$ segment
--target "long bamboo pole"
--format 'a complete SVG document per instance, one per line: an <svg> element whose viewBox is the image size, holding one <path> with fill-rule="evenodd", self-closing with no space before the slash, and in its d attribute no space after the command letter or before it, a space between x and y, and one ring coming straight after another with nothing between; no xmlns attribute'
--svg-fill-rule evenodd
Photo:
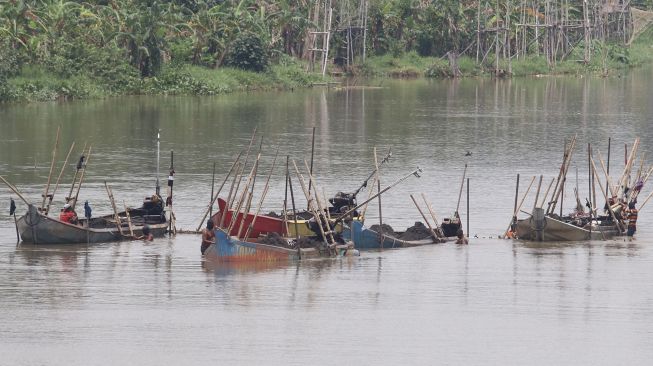
<svg viewBox="0 0 653 366"><path fill-rule="evenodd" d="M106 181L105 180L104 184L114 213L114 217L116 224L117 227L122 237L123 233L120 217L115 203L115 202L113 194L111 189L108 185Z"/></svg>
<svg viewBox="0 0 653 366"><path fill-rule="evenodd" d="M424 193L421 193L421 196L428 210L436 228L435 230L441 239L445 236L442 230L441 226L438 222L438 220L434 210L433 209L431 204L427 199Z"/></svg>
<svg viewBox="0 0 653 366"><path fill-rule="evenodd" d="M60 134L60 126L58 126L57 131L54 147L52 151L52 158L47 183L43 194L43 198L41 206L41 211L45 210L46 202L48 198L48 194L51 182L52 175L53 173L56 160L56 156L59 144Z"/></svg>
<svg viewBox="0 0 653 366"><path fill-rule="evenodd" d="M72 199L72 194L74 190L77 180L78 175L83 166L83 162L85 158L85 155L84 155L86 151L87 143L85 143L80 156L78 163L77 163L75 172L71 186L68 195L65 199L67 203Z"/></svg>
<svg viewBox="0 0 653 366"><path fill-rule="evenodd" d="M278 157L279 148L277 148L274 158L272 166L268 175L266 181L263 192L260 199L257 210L256 209L255 215L246 232L244 238L248 238L254 226L261 209L269 188L270 179L276 166L277 157Z"/></svg>
<svg viewBox="0 0 653 366"><path fill-rule="evenodd" d="M317 185L316 181L313 175L309 171L309 183L312 181L315 192L315 203L317 206L318 212L320 213L326 224L327 229L327 235L329 235L331 242L335 244L335 240L333 236L333 232L330 220L326 217L325 212L329 213L328 212L328 208L323 207L319 198L319 189ZM308 172L309 169L308 163L304 159L304 165ZM310 196L310 190L309 193Z"/></svg>
<svg viewBox="0 0 653 366"><path fill-rule="evenodd" d="M232 196L234 193L233 191L236 185L237 176L238 175L234 173L233 178L227 198L224 209L221 210L220 215L220 219L218 227L222 229L224 228L223 226L225 221L225 217L227 216L230 209L229 203L231 200ZM237 172L240 168L241 163L237 161L237 166L236 170ZM229 235L229 232L226 233Z"/></svg>
<svg viewBox="0 0 653 366"><path fill-rule="evenodd" d="M294 196L294 192L293 188L292 181L290 174L289 173L287 177L290 191L290 193L293 212L293 219L296 239L299 240L299 229L298 220L295 202ZM298 253L301 255L299 248L299 242L298 245Z"/></svg>
<svg viewBox="0 0 653 366"><path fill-rule="evenodd" d="M543 175L540 175L539 180L537 187L536 192L533 209L533 212L537 206L538 201L543 178Z"/></svg>
<svg viewBox="0 0 653 366"><path fill-rule="evenodd" d="M460 217L459 214L459 207L461 199L462 193L463 188L465 181L467 166L467 162L464 167L464 170L462 179L459 192L459 196L458 199L455 213L456 217Z"/></svg>
<svg viewBox="0 0 653 366"><path fill-rule="evenodd" d="M322 221L316 209L314 204L312 204L312 198L307 188L304 177L303 177L298 168L295 161L293 159L293 165L304 194L307 200L309 210L315 219L322 237L323 241L328 248L329 244L322 225Z"/></svg>
<svg viewBox="0 0 653 366"><path fill-rule="evenodd" d="M239 192L240 185L242 178L242 174L245 170L247 166L248 161L250 152L252 146L256 135L257 127L255 127L251 137L250 140L248 147L246 151L245 159L243 165L242 165L239 173L237 174L239 177L236 185L235 192ZM229 208L233 207L233 202L227 202L227 208ZM235 201L235 196L233 198Z"/></svg>
<svg viewBox="0 0 653 366"><path fill-rule="evenodd" d="M212 198L205 213L200 221L199 225L195 231L199 231L203 225L206 218L213 206L217 200L222 190L229 178L229 177L234 170L242 155L243 151L241 151L236 158L232 164L229 170L222 183L215 194L216 195L212 195ZM227 203L224 209L229 210L229 205L228 207L230 197L227 197Z"/></svg>
<svg viewBox="0 0 653 366"><path fill-rule="evenodd" d="M526 191L523 196L520 202L512 216L509 224L507 229L504 231L504 235L502 236L506 237L514 221L513 220L517 215L527 196L537 176L533 176L528 186Z"/></svg>
<svg viewBox="0 0 653 366"><path fill-rule="evenodd" d="M53 190L49 197L49 200L44 214L47 216L49 212L53 199L58 189L61 178L64 172L68 162L70 156L74 148L75 144L75 142L73 142L66 157L63 165L57 178L54 189Z"/></svg>
<svg viewBox="0 0 653 366"><path fill-rule="evenodd" d="M430 231L434 241L438 242L439 241L438 237L431 224L432 223L430 223L412 194L410 194L410 196L415 206L426 223Z"/></svg>
<svg viewBox="0 0 653 366"><path fill-rule="evenodd" d="M28 205L31 205L31 203L19 192L17 188L7 181L4 177L0 176L0 180L2 180L8 188L14 192L22 201Z"/></svg>
<svg viewBox="0 0 653 366"><path fill-rule="evenodd" d="M129 212L129 208L126 205L125 201L123 199L123 205L124 207L129 229L130 235L133 239L135 237L132 223L131 216Z"/></svg>
<svg viewBox="0 0 653 366"><path fill-rule="evenodd" d="M616 217L612 209L608 203L608 210L616 225L620 232L624 232L621 225L619 221ZM591 160L592 168L595 173L595 175L597 170L594 162L593 159L589 159ZM597 180L601 189L602 192L604 192L602 185L600 180ZM609 203L607 195L604 194L604 197L607 203L608 201Z"/></svg>
<svg viewBox="0 0 653 366"><path fill-rule="evenodd" d="M375 168L377 176L377 192L380 192L381 189L380 174L376 147L374 147L374 156ZM379 223L383 236L383 224L382 207L382 203L381 196L379 196L378 201ZM381 243L381 249L383 249L383 240Z"/></svg>
<svg viewBox="0 0 653 366"><path fill-rule="evenodd" d="M555 178L552 178L552 179L546 190L541 202L540 202L539 206L541 209L544 205L548 196L550 190L555 180Z"/></svg>
<svg viewBox="0 0 653 366"><path fill-rule="evenodd" d="M211 205L210 203L209 207L209 217L213 216L212 215L213 203L214 189L215 185L215 181L216 163L214 162L213 161L212 178L211 191L210 198L211 202L210 200Z"/></svg>
<svg viewBox="0 0 653 366"><path fill-rule="evenodd" d="M239 238L245 225L246 219L248 216L251 209L251 203L253 198L253 194L254 190L259 167L260 165L260 159L262 148L263 139L261 139L259 150L254 166L254 171L252 180L249 191L246 195L246 203L241 218L241 222L238 228L237 236L235 237ZM249 189L245 189L244 192L248 190ZM276 161L276 155L275 158Z"/></svg>
<svg viewBox="0 0 653 366"><path fill-rule="evenodd" d="M85 175L86 168L91 155L92 146L89 146L88 154L87 155L86 160L84 163L82 172L80 178L79 182L73 203L72 202L71 206L74 211L76 205L81 188Z"/></svg>
<svg viewBox="0 0 653 366"><path fill-rule="evenodd" d="M315 125L312 129L312 133L311 152L311 157L310 161L311 161L309 173L311 176L313 173L314 156L315 140L315 133L316 129ZM309 195L311 191L311 182L309 179L308 190Z"/></svg>

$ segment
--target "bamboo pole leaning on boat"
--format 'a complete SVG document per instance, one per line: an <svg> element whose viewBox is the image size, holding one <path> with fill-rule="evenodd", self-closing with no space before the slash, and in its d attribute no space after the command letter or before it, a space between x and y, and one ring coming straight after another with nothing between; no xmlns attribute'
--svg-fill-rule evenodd
<svg viewBox="0 0 653 366"><path fill-rule="evenodd" d="M608 204L608 210L616 225L620 232L621 233L623 233L623 229L620 222L616 217L611 207ZM592 168L596 175L597 170L593 159L590 159L592 166ZM601 189L602 193L604 190L600 180L597 180ZM607 197L604 192L604 197L606 201L607 203L608 201L608 197Z"/></svg>
<svg viewBox="0 0 653 366"><path fill-rule="evenodd" d="M517 214L520 210L537 176L533 176L528 186L526 191L522 197L522 198L519 204L513 214L510 222L507 229L504 232L503 237L506 237L513 224L514 220L513 218L517 218Z"/></svg>
<svg viewBox="0 0 653 366"><path fill-rule="evenodd" d="M287 211L288 209L288 186L289 164L289 155L287 155L286 158L285 181L284 199L283 204L283 229L285 230L286 236L289 236L288 217Z"/></svg>
<svg viewBox="0 0 653 366"><path fill-rule="evenodd" d="M555 178L552 178L552 179L546 190L544 195L538 206L538 207L542 208L545 203L548 196L550 190L553 185Z"/></svg>
<svg viewBox="0 0 653 366"><path fill-rule="evenodd" d="M307 200L308 204L307 204L309 211L315 219L325 245L330 246L328 241L322 225L322 220L320 216L315 208L315 204L313 204L312 198L307 188L304 177L303 177L298 168L294 159L293 160L293 165L304 194Z"/></svg>
<svg viewBox="0 0 653 366"><path fill-rule="evenodd" d="M199 225L195 231L199 231L204 225L204 221L211 211L213 206L217 200L224 186L228 180L231 174L239 161L243 152L242 149L232 164L229 170L222 183L215 194L216 195L212 195L211 200L206 211L203 216L199 223ZM230 196L227 201L227 203L229 202Z"/></svg>
<svg viewBox="0 0 653 366"><path fill-rule="evenodd" d="M308 171L310 176L312 176L313 172L314 156L315 140L315 134L316 128L314 125L312 128L311 157L310 162L311 160L310 168ZM310 196L312 183L309 179L308 190Z"/></svg>
<svg viewBox="0 0 653 366"><path fill-rule="evenodd" d="M312 181L315 193L315 198L314 202L318 211L322 217L323 220L326 225L327 230L326 234L328 235L331 240L331 243L334 244L336 243L333 235L333 229L330 221L327 216L328 212L328 207L323 207L320 201L319 196L319 188L313 175L309 171L309 183ZM304 164L308 172L308 165L306 160L304 158ZM311 194L309 191L309 197Z"/></svg>
<svg viewBox="0 0 653 366"><path fill-rule="evenodd" d="M640 213L641 211L646 204L653 195L653 190L646 198L642 204L640 205L639 209Z"/></svg>
<svg viewBox="0 0 653 366"><path fill-rule="evenodd" d="M257 209L254 216L245 233L244 239L249 238L249 235L253 229L261 209L269 188L269 184L271 176L276 166L277 157L278 157L279 148L277 148L274 158L272 166L266 180L263 192L260 198Z"/></svg>
<svg viewBox="0 0 653 366"><path fill-rule="evenodd" d="M609 175L609 171L607 170L602 158L600 151L597 151L600 164L601 164L602 170L605 176L606 180L606 196L609 192L612 198L617 196L616 188L617 187L612 185L611 179Z"/></svg>
<svg viewBox="0 0 653 366"><path fill-rule="evenodd" d="M254 169L253 178L251 183L249 189L245 189L246 193L246 201L241 218L241 220L236 237L240 239L240 236L243 231L246 221L246 219L251 209L251 207L255 185L259 167L260 165L260 159L262 148L263 139L261 138L258 155L254 165ZM276 155L275 158L276 161Z"/></svg>
<svg viewBox="0 0 653 366"><path fill-rule="evenodd" d="M235 226L236 222L238 219L238 215L243 207L247 195L249 190L249 187L253 179L254 172L256 168L256 162L252 167L246 183L242 192L237 200L237 204L233 209L232 217L230 223L228 227L227 232L230 236L232 230ZM234 195L238 196L237 191ZM238 181L236 184L238 185Z"/></svg>
<svg viewBox="0 0 653 366"><path fill-rule="evenodd" d="M413 194L410 194L410 197L420 214L425 221L430 231L434 241L439 241L438 235L436 233L431 224L425 215L417 202L414 197Z"/></svg>
<svg viewBox="0 0 653 366"><path fill-rule="evenodd" d="M547 213L553 213L557 205L558 200L563 192L564 190L564 185L573 154L577 138L575 135L571 142L569 148L565 152L565 159L563 159L563 163L556 187L558 189L554 189L553 199Z"/></svg>
<svg viewBox="0 0 653 366"><path fill-rule="evenodd" d="M91 155L92 146L89 146L88 152L86 157L86 161L83 164L83 168L77 189L73 203L72 202L71 206L74 211L76 205L81 188L85 175L86 168Z"/></svg>
<svg viewBox="0 0 653 366"><path fill-rule="evenodd" d="M536 192L533 209L533 212L537 206L538 201L543 178L543 175L540 175L539 180L537 187Z"/></svg>
<svg viewBox="0 0 653 366"><path fill-rule="evenodd" d="M104 183L114 214L114 217L115 223L122 237L123 234L124 236L122 228L121 221L121 220L116 206L113 194L111 189L108 185L106 181Z"/></svg>
<svg viewBox="0 0 653 366"><path fill-rule="evenodd" d="M224 209L221 210L220 216L220 220L218 224L219 228L223 229L224 222L230 208L229 203L231 200L232 196L234 193L233 191L236 185L237 176L238 175L234 173L233 178L227 198ZM237 172L240 168L241 163L239 161L237 164L236 170Z"/></svg>
<svg viewBox="0 0 653 366"><path fill-rule="evenodd" d="M290 193L293 212L292 218L293 217L293 221L295 230L295 234L297 241L299 238L299 227L297 214L294 196L294 191L292 183L290 172L288 167L288 173L287 177ZM289 156L287 156L287 159L289 159Z"/></svg>
<svg viewBox="0 0 653 366"><path fill-rule="evenodd" d="M435 212L432 207L431 203L427 199L424 193L421 193L421 196L425 204L429 211L431 217L434 221L434 222L436 229L435 228L436 233L438 233L440 238L444 238L444 233L439 223L436 215Z"/></svg>
<svg viewBox="0 0 653 366"><path fill-rule="evenodd" d="M374 154L374 157L375 169L377 173L377 192L380 192L381 188L380 176L379 163L378 165L377 151L375 146L373 150ZM382 200L380 195L378 198L379 226L380 225L381 233L382 237L384 234L383 228L382 205ZM381 240L381 249L383 249L383 240Z"/></svg>
<svg viewBox="0 0 653 366"><path fill-rule="evenodd" d="M254 141L256 135L257 129L257 127L255 127L251 137L250 140L248 147L246 151L245 159L240 171L237 175L239 177L235 188L235 192L239 192L240 184L242 179L242 175L246 168L247 168L248 158L249 160L250 151ZM235 202L231 202L227 202L227 208L232 208ZM236 197L235 196L233 197L234 201L235 201Z"/></svg>
<svg viewBox="0 0 653 366"><path fill-rule="evenodd" d="M48 199L48 195L55 164L56 162L56 156L59 144L60 134L60 126L58 126L56 135L55 144L52 151L52 158L48 178L43 195L42 194L43 200L40 209L41 213L45 211L46 203Z"/></svg>
<svg viewBox="0 0 653 366"><path fill-rule="evenodd" d="M83 166L84 159L87 157L83 154L85 154L87 146L87 143L85 143L82 150L81 154L76 166L75 174L74 174L72 183L69 191L68 196L65 197L65 200L68 204L72 198L72 194L74 190L75 186L77 182L78 175Z"/></svg>
<svg viewBox="0 0 653 366"><path fill-rule="evenodd" d="M2 176L0 176L0 180L2 180L8 188L18 196L22 201L28 205L32 204L19 192L17 188L10 183Z"/></svg>
<svg viewBox="0 0 653 366"><path fill-rule="evenodd" d="M49 200L46 207L45 212L44 214L47 216L50 210L51 205L54 197L58 189L61 178L64 172L68 162L70 156L74 148L75 144L74 140L64 161L64 163L59 174L53 190L49 197Z"/></svg>
<svg viewBox="0 0 653 366"><path fill-rule="evenodd" d="M123 204L125 211L127 221L130 234L131 238L135 238L132 222L130 212L129 214L129 209L126 205L125 201L123 199Z"/></svg>

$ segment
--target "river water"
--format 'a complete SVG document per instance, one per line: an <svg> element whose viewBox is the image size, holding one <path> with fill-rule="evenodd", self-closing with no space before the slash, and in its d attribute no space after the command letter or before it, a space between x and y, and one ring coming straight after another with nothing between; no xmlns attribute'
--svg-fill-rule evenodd
<svg viewBox="0 0 653 366"><path fill-rule="evenodd" d="M520 196L533 175L543 174L546 183L557 174L565 141L577 134L579 139L563 210L571 209L572 189L577 184L583 201L587 194L587 142L606 157L608 137L612 137L611 170L615 178L623 168L624 149L639 135L646 165L652 164L653 68L647 68L608 78L551 77L493 81L488 79L389 81L372 82L373 88L311 89L280 93L253 93L204 98L168 97L135 97L82 102L0 106L0 172L30 200L37 202L46 184L57 125L62 129L57 161L59 169L73 140L77 145L54 203L58 209L69 188L75 163L84 142L93 146L80 200L89 200L95 215L111 213L103 182L111 184L118 204L136 205L154 190L156 178L156 131L161 130L161 185L165 187L170 151L174 151L174 205L179 229L196 229L209 200L214 161L218 185L256 127L263 144L261 170L267 175L277 148L282 166L288 154L301 167L310 156L312 126L316 126L315 169L319 187L329 195L357 189L373 168L373 147L382 158L391 147L392 159L381 168L383 187L421 167L421 178L411 177L383 196L383 220L398 230L422 221L408 194L426 194L439 217L450 216L456 209L465 163L470 190L469 208L464 188L459 208L465 224L469 216L470 246L447 244L398 250L363 252L359 258L308 261L278 265L228 265L204 262L199 253L199 235L185 234L141 242L51 246L17 245L13 220L8 214L10 190L0 187L0 365L144 365L217 363L221 364L338 365L344 364L497 365L502 364L645 365L653 356L653 217L646 208L640 215L637 240L539 244L496 239L507 227L513 210L516 173L521 173ZM262 211L280 210L284 194L284 171L277 167ZM378 222L376 200L368 210L369 222ZM306 205L295 180L298 206ZM533 192L522 208L532 210ZM263 191L263 173L257 181L257 192ZM19 215L26 207L17 199Z"/></svg>

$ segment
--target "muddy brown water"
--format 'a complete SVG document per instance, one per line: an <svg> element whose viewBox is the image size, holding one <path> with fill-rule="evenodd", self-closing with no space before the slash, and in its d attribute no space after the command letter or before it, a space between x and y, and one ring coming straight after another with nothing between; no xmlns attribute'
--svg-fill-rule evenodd
<svg viewBox="0 0 653 366"><path fill-rule="evenodd" d="M164 190L170 151L174 149L174 206L180 229L195 229L209 200L212 163L217 165L216 181L221 182L234 156L246 144L255 126L263 139L262 176L268 171L276 148L294 158L300 167L310 156L311 126L316 126L315 170L318 184L328 195L357 189L373 167L373 146L381 157L392 147L392 159L381 167L383 187L421 166L421 178L411 178L382 197L384 222L401 232L421 219L408 194L425 193L440 218L452 215L456 208L464 163L469 163L470 196L468 213L465 190L459 207L465 227L469 215L471 245L446 244L398 250L363 252L360 257L284 264L220 264L204 262L199 254L200 236L187 234L141 242L106 243L97 245L17 246L12 218L8 216L10 191L0 188L0 365L56 365L267 364L271 365L342 364L496 365L500 364L647 365L653 357L653 213L642 209L636 242L612 241L536 244L495 239L506 228L513 208L515 174L522 173L522 193L531 175L544 174L545 182L557 174L564 141L577 133L580 145L569 175L569 186L578 185L582 197L587 195L586 143L591 141L606 157L608 137L612 137L611 173L622 170L624 146L640 135L647 165L653 163L653 69L647 68L612 78L559 77L506 80L382 81L373 84L382 88L339 90L313 89L284 93L252 93L209 98L139 97L77 102L0 106L0 172L32 201L38 201L48 175L51 149L57 126L62 125L59 167L71 142L94 145L80 199L90 201L94 215L110 213L103 181L110 183L118 204L135 205L152 192L156 179L156 132L161 129L161 184ZM284 193L284 169L276 169L262 212L280 211ZM369 224L378 223L376 200L368 208ZM71 184L74 161L64 174L64 189ZM299 184L294 181L297 206L305 206ZM524 205L524 211L532 210L532 196ZM259 178L256 191L261 193L265 179ZM571 192L565 198L564 209L570 208ZM57 194L55 206L60 207L63 194ZM19 215L26 206L17 201Z"/></svg>

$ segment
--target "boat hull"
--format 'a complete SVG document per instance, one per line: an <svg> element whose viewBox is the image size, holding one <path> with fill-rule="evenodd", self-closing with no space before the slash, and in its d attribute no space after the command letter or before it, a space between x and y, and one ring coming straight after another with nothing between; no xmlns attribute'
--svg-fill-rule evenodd
<svg viewBox="0 0 653 366"><path fill-rule="evenodd" d="M30 205L26 214L17 220L17 225L21 238L24 243L40 244L56 244L97 243L127 240L134 239L130 236L122 235L117 227L93 228L63 222L51 217L42 215L33 205ZM151 232L154 237L159 237L165 234L167 227L167 223L148 223ZM133 225L134 236L141 236L143 227L142 225ZM129 233L129 228L124 225L123 230L124 235Z"/></svg>
<svg viewBox="0 0 653 366"><path fill-rule="evenodd" d="M334 256L327 251L323 251L313 248L301 248L300 250L271 245L266 244L243 241L230 236L222 228L215 231L215 242L208 247L204 254L205 258L211 260L227 262L284 262L302 259L319 258L326 258ZM337 256L355 256L359 253L356 250L345 245L336 246Z"/></svg>
<svg viewBox="0 0 653 366"><path fill-rule="evenodd" d="M364 226L364 224L359 221L353 220L343 231L343 239L353 241L356 249L381 249L410 247L440 243L439 241L435 241L431 238L422 240L408 241L399 239L389 236L383 235Z"/></svg>
<svg viewBox="0 0 653 366"><path fill-rule="evenodd" d="M556 219L545 215L541 233L541 241L579 241L594 240L609 239L615 236L619 235L619 231L613 226L602 225L591 231ZM538 233L531 217L527 219L518 220L515 226L517 239L528 240L538 241Z"/></svg>

